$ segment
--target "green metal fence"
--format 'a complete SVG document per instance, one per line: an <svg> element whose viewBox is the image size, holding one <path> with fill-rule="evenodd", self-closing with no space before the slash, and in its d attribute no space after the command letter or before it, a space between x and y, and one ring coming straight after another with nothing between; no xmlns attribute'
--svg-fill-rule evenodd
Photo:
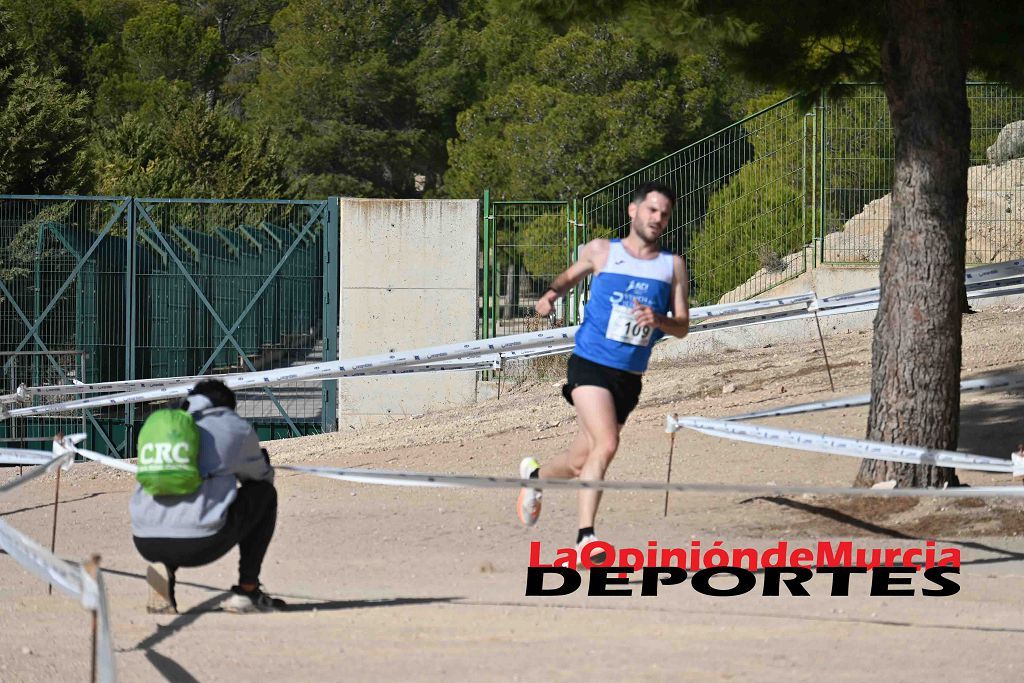
<svg viewBox="0 0 1024 683"><path fill-rule="evenodd" d="M808 216L814 134L813 115L805 114L791 97L583 197L578 211L576 202L485 201L483 330L492 335L527 330L533 303L559 271L563 256L570 264L580 245L593 238L625 236L629 227L627 207L636 188L651 180L667 184L678 193L673 219L662 241L666 248L686 256L689 269L691 302L702 304L750 298L806 271L809 253L803 247L811 241ZM585 282L567 298L558 318L573 323L579 321L587 290Z"/></svg>
<svg viewBox="0 0 1024 683"><path fill-rule="evenodd" d="M205 200L0 196L0 360L3 364L2 392L13 391L20 384L66 383L73 378L86 382L252 371L336 358L337 201ZM334 429L336 383L325 381L239 392L239 412L253 422L262 438L292 436ZM35 446L50 439L56 428L67 430L84 421L92 448L124 457L132 455L134 434L145 414L132 406L50 417L12 419L0 423L0 439Z"/></svg>
<svg viewBox="0 0 1024 683"><path fill-rule="evenodd" d="M795 98L789 98L657 161L582 198L583 233L585 238L623 236L628 232L627 208L634 190L646 182L657 181L673 187L678 197L671 224L662 241L666 248L685 255L689 270L691 299L696 305L749 298L807 270L807 259L802 246L810 239L805 221L808 150L813 132Z"/></svg>
<svg viewBox="0 0 1024 683"><path fill-rule="evenodd" d="M484 254L481 276L483 330L492 336L529 331L544 323L537 321L534 311L535 302L545 291L553 278L571 264L579 238L569 203L564 201L491 201L485 201L485 214L482 238ZM559 302L553 317L560 324L575 324L572 307ZM565 301L574 300L572 293Z"/></svg>
<svg viewBox="0 0 1024 683"><path fill-rule="evenodd" d="M679 196L664 246L685 256L689 269L691 302L698 305L751 298L797 276L818 262L847 265L877 265L888 219L894 148L887 104L882 88L876 84L845 84L831 87L809 111L802 110L796 97L788 98L582 197L578 219L569 215L566 250L571 256L582 242L595 237L624 236L628 231L627 208L634 190L650 180L671 186ZM1001 84L969 83L967 89L972 118L971 165L968 176L967 263L980 263L1024 257L1024 158L1024 135L1024 122L1017 135L1016 150L996 141L1006 125L1024 120L1024 94ZM563 251L562 244L521 229L504 237L494 233L501 246L492 246L484 264L498 288L499 253L511 264L515 255L543 249ZM489 212L492 228L535 219L526 215L537 203L501 202L499 210ZM570 303L566 319L578 319L586 284L579 298ZM492 335L505 326L490 325Z"/></svg>
<svg viewBox="0 0 1024 683"><path fill-rule="evenodd" d="M879 85L837 85L824 95L816 108L822 121L820 141L821 188L815 233L820 237L820 255L823 262L838 264L877 263L880 259L883 236L889 220L889 200L894 152L891 124L885 94ZM1024 119L1024 95L1002 84L968 83L967 93L971 114L971 167L968 174L967 261L970 265L1024 256L1024 209L1021 202L1021 183L1024 176L1024 160L1003 158L997 148L989 152L1005 125Z"/></svg>

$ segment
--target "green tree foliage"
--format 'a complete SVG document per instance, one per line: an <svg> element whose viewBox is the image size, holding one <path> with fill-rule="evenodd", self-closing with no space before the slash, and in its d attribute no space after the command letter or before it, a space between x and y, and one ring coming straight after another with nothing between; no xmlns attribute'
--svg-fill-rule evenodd
<svg viewBox="0 0 1024 683"><path fill-rule="evenodd" d="M445 176L444 193L449 196L476 196L483 187L490 187L496 197L526 197L552 199L580 194L605 183L721 123L722 109L717 83L720 76L712 61L700 54L682 58L632 37L597 25L570 28L563 36L511 14L495 18L482 33L482 41L498 55L487 57L486 97L458 115L458 137L449 144L450 167ZM504 40L488 41L489 35L503 35Z"/></svg>
<svg viewBox="0 0 1024 683"><path fill-rule="evenodd" d="M464 75L475 68L473 52L459 48L462 15L459 4L417 0L355 1L292 0L274 19L275 45L264 53L264 66L257 86L246 101L250 114L286 139L292 173L307 178L313 195L385 196L408 197L420 195L416 177L423 176L428 185L445 170L443 118L452 117L467 95ZM453 58L446 70L456 78L445 82L445 72L429 73L432 67Z"/></svg>
<svg viewBox="0 0 1024 683"><path fill-rule="evenodd" d="M550 279L562 272L576 257L570 247L574 242L564 215L549 214L537 217L525 225L518 234L518 240L523 246L520 250L524 267L528 276ZM594 226L588 235L592 239L613 237L612 231L605 226ZM498 236L499 243L509 243L510 239Z"/></svg>
<svg viewBox="0 0 1024 683"><path fill-rule="evenodd" d="M123 52L121 46L121 33L126 23L140 12L142 0L71 0L77 2L84 19L84 35L79 37L83 58L82 69L84 76L84 83L91 93L97 93L106 79L119 75L128 68L123 61ZM103 107L104 103L94 98L94 110L104 111Z"/></svg>
<svg viewBox="0 0 1024 683"><path fill-rule="evenodd" d="M203 27L173 2L159 2L145 7L138 15L126 22L121 37L125 60L140 81L164 80L190 83L201 90L214 87L227 72L227 60L216 29L212 27Z"/></svg>
<svg viewBox="0 0 1024 683"><path fill-rule="evenodd" d="M803 208L804 196L802 184L803 145L799 136L794 138L787 134L793 120L802 118L795 102L791 101L760 115L748 131L746 142L749 147L749 159L709 200L703 225L693 239L687 258L694 280L691 296L702 304L717 303L721 296L739 286L763 267L769 271L785 269L782 258L801 249L807 237L803 229ZM751 104L756 112L765 103L762 99ZM741 294L748 296L758 293L756 289Z"/></svg>
<svg viewBox="0 0 1024 683"><path fill-rule="evenodd" d="M241 101L255 83L259 72L261 51L273 45L273 34L271 24L272 17L287 4L284 0L177 0L184 11L190 12L198 24L214 32L227 59L228 68L222 79L208 91L208 98L212 100L223 98L237 116L241 114Z"/></svg>
<svg viewBox="0 0 1024 683"><path fill-rule="evenodd" d="M43 74L57 75L71 86L80 86L84 77L84 63L89 46L81 39L86 30L86 18L74 0L48 0L42 3L35 0L1 0L0 10L6 14L10 29L20 44L26 58L34 63Z"/></svg>
<svg viewBox="0 0 1024 683"><path fill-rule="evenodd" d="M97 50L102 56L101 73L98 74L96 119L104 126L114 123L124 114L158 101L172 90L188 87L195 94L205 94L216 89L228 71L228 57L215 28L205 27L177 4L164 0L144 3L137 14L127 19L116 36Z"/></svg>
<svg viewBox="0 0 1024 683"><path fill-rule="evenodd" d="M256 197L288 197L294 193L285 174L282 152L268 131L246 126L230 115L222 104L209 110L203 97L169 89L164 99L141 110L125 114L117 125L102 134L96 154L97 191L101 194L147 196L234 198Z"/></svg>
<svg viewBox="0 0 1024 683"><path fill-rule="evenodd" d="M86 117L89 101L84 93L74 92L62 81L42 72L18 46L5 15L0 12L0 193L58 193L75 191L87 184Z"/></svg>

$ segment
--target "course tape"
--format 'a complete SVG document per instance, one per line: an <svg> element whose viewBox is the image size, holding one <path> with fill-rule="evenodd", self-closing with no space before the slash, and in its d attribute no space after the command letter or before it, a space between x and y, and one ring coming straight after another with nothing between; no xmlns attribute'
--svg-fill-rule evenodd
<svg viewBox="0 0 1024 683"><path fill-rule="evenodd" d="M1018 498L1024 496L1024 487L1013 486L971 487L944 489L903 489L841 488L777 485L757 485L608 481L591 481L552 479L531 479L426 473L386 470L279 465L276 469L350 482L399 486L425 486L429 487L517 489L521 488L583 490L597 490L718 493L739 493L753 495L841 495L871 497L1003 497Z"/></svg>
<svg viewBox="0 0 1024 683"><path fill-rule="evenodd" d="M742 327L777 322L811 318L815 317L815 312L808 309L797 309L785 311L778 311L739 318L695 325L691 327L690 334L708 331ZM877 300L864 303L854 303L850 305L822 310L818 312L818 317L826 317L832 315L848 314L877 309L878 304Z"/></svg>
<svg viewBox="0 0 1024 683"><path fill-rule="evenodd" d="M1019 275L1024 273L1024 260L1017 260L967 269L965 273L965 284L969 292L977 288L978 284L990 280L1008 278L1012 275ZM845 305L854 302L861 302L879 298L880 292L879 286L830 296L818 299L815 305L822 309Z"/></svg>
<svg viewBox="0 0 1024 683"><path fill-rule="evenodd" d="M7 465L36 465L47 464L53 457L52 453L46 451L30 449L22 449L0 448L0 464Z"/></svg>
<svg viewBox="0 0 1024 683"><path fill-rule="evenodd" d="M345 377L360 377L387 374L399 375L434 372L498 370L504 361L521 358L526 359L571 352L575 345L571 343L536 349L525 349L456 360L412 365L391 369L386 368L361 372L348 372L296 379L300 382L316 382ZM9 403L31 401L33 396L64 396L84 394L124 392L129 389L143 389L164 386L186 386L190 389L194 384L211 376L210 375L169 378L165 380L144 380L65 385L46 385L38 387L19 387L20 393L6 395L0 398L0 403L5 400ZM237 375L218 375L217 379L231 378ZM13 413L14 418L21 413Z"/></svg>
<svg viewBox="0 0 1024 683"><path fill-rule="evenodd" d="M999 289L988 289L984 291L968 291L968 299L974 299L998 297L1002 297L1014 295L1018 295L1024 292L1024 285L1009 286L1001 285Z"/></svg>
<svg viewBox="0 0 1024 683"><path fill-rule="evenodd" d="M0 396L0 402L29 401L34 396L51 396L143 390L189 385L210 378L209 374L143 380L126 380L115 382L102 382L47 385L33 387L19 386L16 392ZM504 359L519 357L534 357L556 353L563 353L573 348L571 343L540 350L511 348L498 353L483 354L474 365L467 362L442 361L431 364L416 364L393 374L455 370L486 369L485 364L497 365ZM696 319L734 314L744 311L814 302L814 292L782 297L690 308L690 319ZM342 369L336 375L328 372L314 376L294 378L299 382L362 376ZM255 373L238 373L227 375L218 375L217 379L228 382L251 376ZM561 328L550 332L561 334L566 340L572 338L578 328ZM502 341L507 347L516 337L533 337L534 333L480 341ZM11 411L10 417L28 414ZM359 359L348 361L354 366ZM374 375L372 371L361 375Z"/></svg>
<svg viewBox="0 0 1024 683"><path fill-rule="evenodd" d="M690 334L694 333L786 321L805 319L835 315L845 315L860 312L876 310L879 306L878 289L819 299L804 309L797 309L785 311L776 311L746 317L700 324L691 327ZM1024 276L1007 279L977 283L966 293L969 299L1014 295L1024 293Z"/></svg>
<svg viewBox="0 0 1024 683"><path fill-rule="evenodd" d="M577 326L548 330L420 349L394 354L358 358L250 373L239 373L216 376L234 389L249 386L266 386L283 381L320 381L345 377L466 369L500 363L502 359L535 357L571 351ZM53 396L113 392L161 390L177 387L187 393L187 387L210 376L180 376L176 377L85 384L79 382L69 385L20 386L16 393L0 396L0 402L28 401L35 396ZM691 319L727 316L746 311L808 303L815 299L814 292L789 296L699 307L690 310ZM118 405L114 403L96 403L68 402L49 406L36 406L48 412L98 406ZM8 412L11 417L40 414L32 409L15 409ZM155 398L141 400L158 400L171 397L172 392L165 391ZM475 364L457 361L471 357L479 358Z"/></svg>
<svg viewBox="0 0 1024 683"><path fill-rule="evenodd" d="M250 373L219 376L232 389L275 385L283 382L312 381L384 374L404 374L414 372L461 369L483 369L488 361L499 364L503 358L536 356L567 352L573 348L577 326L426 348L394 354L372 356ZM818 316L851 313L877 308L878 289L860 291L819 300L811 293L773 299L724 304L692 309L691 315L700 318L730 315L743 311L782 307L802 303L810 303L806 307L695 325L690 330L696 332ZM46 414L53 412L166 400L186 395L190 386L177 378L165 379L138 380L133 386L150 386L149 390L7 410L0 407L0 418ZM1002 296L1024 292L1024 276L972 282L968 287L968 296ZM1004 268L992 265L984 270L987 277L1004 272L1018 272L1021 268L1011 263ZM82 393L91 385L67 385L46 390ZM466 360L484 358L478 366ZM20 393L29 393L39 388L32 388ZM166 386L165 381L175 382Z"/></svg>
<svg viewBox="0 0 1024 683"><path fill-rule="evenodd" d="M84 609L97 612L97 636L96 647L97 679L105 683L112 683L117 680L107 598L101 572L94 578L80 565L73 564L61 559L15 528L0 519L0 545L12 559L29 571L80 603Z"/></svg>
<svg viewBox="0 0 1024 683"><path fill-rule="evenodd" d="M1024 284L1024 278L1019 275L1021 269L1011 269L1006 271L999 271L1000 278L971 278L970 271L965 281L968 297L979 296L985 291ZM880 289L876 287L817 299L809 306L808 310L822 310L879 301Z"/></svg>
<svg viewBox="0 0 1024 683"><path fill-rule="evenodd" d="M98 680L104 683L116 683L117 676L110 622L108 603L102 569L99 569L93 583L96 587L97 619L96 662Z"/></svg>
<svg viewBox="0 0 1024 683"><path fill-rule="evenodd" d="M94 461L109 467L134 474L137 473L137 466L125 460L114 458L79 447L72 447L67 452L72 455L76 453L87 459Z"/></svg>
<svg viewBox="0 0 1024 683"><path fill-rule="evenodd" d="M723 417L723 421L742 421L767 417L774 417L799 414L843 408L864 406L870 404L871 393L864 393L831 400L805 403ZM1024 386L1024 376L1002 375L998 376L973 379L960 382L960 393L996 389L1008 389Z"/></svg>
<svg viewBox="0 0 1024 683"><path fill-rule="evenodd" d="M324 379L367 375L372 369L387 374L399 372L407 366L468 358L527 349L547 349L571 343L578 327L555 329L447 345L428 347L402 352L370 356L228 376L217 377L234 390L252 387L259 387L310 379ZM190 388L187 384L157 388L146 391L10 410L6 415L13 417L33 415L84 408L112 406L148 401L161 401L186 395Z"/></svg>
<svg viewBox="0 0 1024 683"><path fill-rule="evenodd" d="M5 522L0 519L0 546L18 563L47 582L55 586L69 596L81 602L86 609L94 609L98 606L94 581L82 572L81 568L58 558L33 540Z"/></svg>
<svg viewBox="0 0 1024 683"><path fill-rule="evenodd" d="M981 471L1009 473L1016 474L1017 467L1015 462L986 456L840 437L698 417L678 418L668 415L666 425L666 431L673 432L685 427L708 435L758 444L813 452L881 460L918 465L931 465Z"/></svg>
<svg viewBox="0 0 1024 683"><path fill-rule="evenodd" d="M259 387L294 381L315 381L386 374L407 374L417 372L459 369L487 369L511 358L528 358L570 352L574 346L574 336L579 327L569 327L409 351L399 354L366 357L262 372L217 376L231 388ZM15 417L142 402L167 400L187 394L193 379L171 378L172 384L164 385L160 379L121 382L25 388L20 392L23 397L37 394L60 395L119 390L129 387L147 389L140 391L8 410L4 416ZM721 316L744 310L783 306L813 301L813 293L794 296L692 309L691 313L703 317Z"/></svg>
<svg viewBox="0 0 1024 683"><path fill-rule="evenodd" d="M755 485L620 481L593 481L550 479L543 480L473 475L464 475L356 468L345 468L299 465L276 465L275 469L307 475L365 484L426 487L519 489L523 487L545 489L679 492L738 493L757 495L838 495L883 497L1024 497L1024 487L1007 486L943 489L871 489L847 487L819 487L776 485ZM134 465L77 447L76 452L103 465L130 472L138 470ZM1004 465L1002 471L1009 471L1005 461L996 461Z"/></svg>
<svg viewBox="0 0 1024 683"><path fill-rule="evenodd" d="M73 458L73 453L64 453L53 458L46 463L38 466L34 468L27 473L11 480L0 486L0 494L4 493L28 482L58 467L62 467L65 469L70 466Z"/></svg>
<svg viewBox="0 0 1024 683"><path fill-rule="evenodd" d="M967 269L965 273L965 281L969 283L973 281L976 282L1003 276L1010 274L1024 272L1024 260L1014 260L993 264L988 264Z"/></svg>
<svg viewBox="0 0 1024 683"><path fill-rule="evenodd" d="M224 380L242 375L236 373L231 375L210 375L188 376L147 380L130 380L92 383L88 384L78 382L70 385L46 385L35 387L19 386L18 392L0 396L0 403L30 402L34 396L63 396L84 394L125 392L129 390L142 390L168 386L191 386L200 381L213 378ZM488 354L473 360L459 360L408 366L402 370L403 373L426 372L476 369L495 369L501 361L500 354ZM323 377L313 377L296 380L310 382L323 381ZM503 354L507 356L514 354Z"/></svg>
<svg viewBox="0 0 1024 683"><path fill-rule="evenodd" d="M690 310L690 321L713 317L727 316L750 311L788 306L804 303L810 304L817 298L813 291L807 293L768 299L759 299L723 304L718 304L701 307L696 307Z"/></svg>

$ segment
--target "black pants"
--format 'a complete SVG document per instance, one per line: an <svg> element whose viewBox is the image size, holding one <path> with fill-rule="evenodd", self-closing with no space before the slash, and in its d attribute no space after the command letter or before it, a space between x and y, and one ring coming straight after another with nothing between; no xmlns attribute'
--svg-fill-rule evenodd
<svg viewBox="0 0 1024 683"><path fill-rule="evenodd" d="M238 489L236 499L229 508L226 522L223 528L212 536L201 538L133 538L138 551L147 561L165 564L172 572L180 567L195 567L210 564L228 553L235 545L239 546L240 553L239 568L239 584L258 583L262 563L275 529L277 510L277 494L273 484L266 482L246 482Z"/></svg>

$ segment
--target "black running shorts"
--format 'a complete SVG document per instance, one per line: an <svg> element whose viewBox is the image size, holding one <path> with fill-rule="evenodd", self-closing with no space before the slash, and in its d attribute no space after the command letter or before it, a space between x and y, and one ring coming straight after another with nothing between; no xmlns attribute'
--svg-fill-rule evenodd
<svg viewBox="0 0 1024 683"><path fill-rule="evenodd" d="M642 379L639 375L598 364L573 354L568 361L567 383L562 388L563 397L573 405L571 393L578 386L598 386L609 390L613 398L617 421L620 425L625 423L628 416L636 406L642 389Z"/></svg>

